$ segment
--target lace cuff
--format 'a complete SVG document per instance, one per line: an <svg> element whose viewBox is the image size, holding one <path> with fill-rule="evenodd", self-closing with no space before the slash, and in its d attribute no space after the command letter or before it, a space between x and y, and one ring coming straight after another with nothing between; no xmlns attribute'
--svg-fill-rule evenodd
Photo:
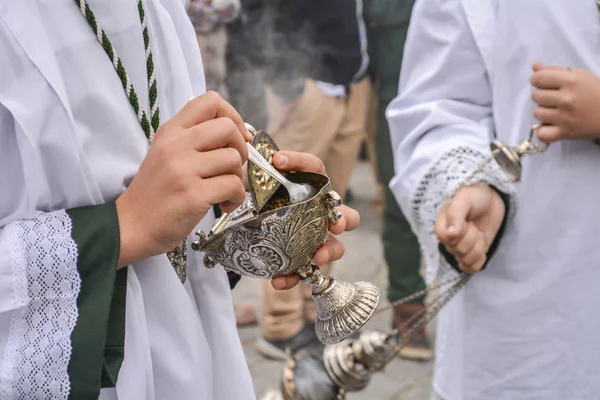
<svg viewBox="0 0 600 400"><path fill-rule="evenodd" d="M71 220L64 210L40 215L37 219L17 221L5 227L4 234L9 243L15 298L18 307L12 315L0 379L0 399L67 399L71 388L67 369L72 352L71 335L78 317L77 300L81 287L81 282L77 267L78 248L71 236L72 226Z"/></svg>
<svg viewBox="0 0 600 400"><path fill-rule="evenodd" d="M444 201L451 196L454 191L470 177L467 183L486 183L509 196L510 202L508 220L516 213L516 190L505 174L493 160L487 163L480 172L471 177L474 171L487 160L491 153L484 153L477 149L466 147L458 147L446 153L431 167L415 190L412 202L412 210L416 232L426 260L426 278L428 282L434 281L438 274L440 263L448 269L452 269L440 255L438 248L439 243L434 233L434 223L440 208Z"/></svg>
<svg viewBox="0 0 600 400"><path fill-rule="evenodd" d="M114 387L124 355L125 300L126 296L127 270L122 268L117 275L117 263L120 246L118 219L114 202L101 205L78 208L42 214L33 220L20 220L6 226L1 235L8 240L15 301L8 330L8 340L0 373L0 399L34 400L39 399L64 400L71 398L98 398L101 387Z"/></svg>

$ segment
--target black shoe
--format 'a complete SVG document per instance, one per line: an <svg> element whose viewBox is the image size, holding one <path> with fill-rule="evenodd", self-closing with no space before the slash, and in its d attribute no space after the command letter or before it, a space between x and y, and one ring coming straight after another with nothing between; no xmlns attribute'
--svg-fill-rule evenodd
<svg viewBox="0 0 600 400"><path fill-rule="evenodd" d="M324 347L318 339L315 332L315 328L314 324L307 324L298 334L291 338L286 340L271 340L261 337L256 342L255 347L258 352L265 357L271 359L284 361L288 359L288 351L298 351L301 349L305 349L314 354L318 354L322 353Z"/></svg>

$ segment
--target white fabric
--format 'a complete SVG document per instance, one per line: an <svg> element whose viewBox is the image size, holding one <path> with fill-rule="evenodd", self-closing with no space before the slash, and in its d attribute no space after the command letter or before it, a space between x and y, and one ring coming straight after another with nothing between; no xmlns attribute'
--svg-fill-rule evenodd
<svg viewBox="0 0 600 400"><path fill-rule="evenodd" d="M545 154L524 159L523 183L514 186L517 215L509 224L499 250L485 271L475 276L463 291L441 312L438 322L434 387L438 397L448 400L522 400L597 399L600 392L600 336L600 316L596 310L600 295L594 285L600 281L600 187L597 183L600 170L600 148L588 140L554 143ZM455 182L456 168L447 168L452 158L456 164L465 159L472 166L483 154L489 154L489 143L493 136L508 144L516 144L526 137L533 123L530 78L532 62L585 68L600 77L600 18L594 0L575 0L567 2L539 0L418 0L415 5L406 45L398 98L387 108L395 156L396 175L390 185L428 255L436 253L431 222L437 212L430 206L440 204ZM428 265L430 278L435 275L438 264Z"/></svg>
<svg viewBox="0 0 600 400"><path fill-rule="evenodd" d="M0 171L0 227L6 227L58 210L114 200L130 182L147 152L147 142L110 61L72 0L18 1L0 0ZM140 262L128 269L125 356L116 389L103 389L100 398L133 400L196 399L255 399L250 376L236 329L229 285L225 272L220 268L209 270L202 265L202 255L189 250L188 282L182 286L165 255ZM158 84L161 120L165 121L178 112L191 96L205 92L202 65L194 32L180 0L145 0L146 18L150 33ZM136 0L90 0L90 5L122 59L136 89L141 103L147 111L148 99L144 48ZM7 321L21 311L12 272L15 267L6 248L6 235L3 230L0 239L0 371L6 371L7 342L12 331ZM198 226L207 231L215 220L211 212ZM37 375L35 381L43 386L45 377ZM34 398L66 398L62 396L38 396ZM31 322L27 329L34 329L38 320ZM37 265L29 263L28 275ZM20 398L14 394L1 399ZM42 247L29 246L28 252ZM65 270L73 266L63 262Z"/></svg>
<svg viewBox="0 0 600 400"><path fill-rule="evenodd" d="M43 214L34 220L20 220L7 225L0 235L3 241L8 244L13 273L15 310L11 317L0 377L0 399L33 399L37 398L64 399L68 397L70 385L67 369L71 353L71 335L78 317L77 303L81 282L77 269L77 246L71 237L71 220L64 210Z"/></svg>
<svg viewBox="0 0 600 400"><path fill-rule="evenodd" d="M456 147L440 156L437 162L433 164L414 191L411 210L414 214L413 225L417 235L421 239L420 244L425 253L426 263L426 282L431 283L441 276L440 265L446 267L445 271L455 272L443 259L438 250L438 241L433 230L436 218L443 201L449 198L459 187L473 183L487 183L510 195L511 201L510 213L514 214L516 203L515 198L516 194L513 185L507 180L506 176L496 163L489 163L490 152L481 152L468 146L466 147Z"/></svg>

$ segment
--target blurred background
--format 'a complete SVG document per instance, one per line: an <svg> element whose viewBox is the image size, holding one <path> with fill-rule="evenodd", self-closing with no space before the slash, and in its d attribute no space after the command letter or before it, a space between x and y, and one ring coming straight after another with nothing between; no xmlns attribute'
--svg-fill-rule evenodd
<svg viewBox="0 0 600 400"><path fill-rule="evenodd" d="M394 173L394 162L385 113L386 107L397 94L404 44L414 0L188 0L186 6L196 32L205 70L207 90L215 90L236 107L245 120L256 128L268 131L281 149L314 153L324 161L333 187L347 204L361 212L361 227L340 237L347 249L345 257L334 265L322 267L326 273L353 282L365 280L376 284L384 294L383 306L423 288L419 245L388 187ZM314 333L315 306L310 297L310 286L302 285L286 292L275 292L268 281L243 278L233 292L238 327L259 400L271 390L278 388L287 351L310 348L319 352L322 348ZM431 344L434 332L421 329L384 372L376 375L366 391L349 395L347 399L387 399L420 400L429 398L434 351ZM423 298L375 315L366 328L387 332L406 321L423 308Z"/></svg>

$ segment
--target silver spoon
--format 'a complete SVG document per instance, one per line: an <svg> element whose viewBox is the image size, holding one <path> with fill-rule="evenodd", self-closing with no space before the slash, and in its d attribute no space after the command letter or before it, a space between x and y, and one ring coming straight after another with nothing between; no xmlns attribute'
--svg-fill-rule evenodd
<svg viewBox="0 0 600 400"><path fill-rule="evenodd" d="M248 150L248 159L258 167L283 185L287 190L292 204L299 203L312 197L316 194L316 190L308 184L300 184L294 183L288 180L267 161L250 143L246 143Z"/></svg>

